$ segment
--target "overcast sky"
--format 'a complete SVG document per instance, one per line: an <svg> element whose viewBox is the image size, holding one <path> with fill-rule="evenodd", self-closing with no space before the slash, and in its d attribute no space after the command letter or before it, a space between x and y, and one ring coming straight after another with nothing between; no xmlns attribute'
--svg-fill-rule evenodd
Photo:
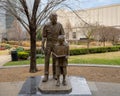
<svg viewBox="0 0 120 96"><path fill-rule="evenodd" d="M100 6L107 5L120 3L120 0L88 0L89 2L86 2L80 5L84 8L87 8ZM92 2L90 2L90 1L91 1Z"/></svg>
<svg viewBox="0 0 120 96"><path fill-rule="evenodd" d="M70 7L76 10L81 9L91 8L96 7L107 5L116 4L120 4L120 0L67 0L66 4ZM0 29L4 28L5 26L2 25L6 24L2 21L4 20L2 16L2 20L0 15ZM30 6L32 5L33 1L34 0L27 0ZM41 0L45 3L46 0Z"/></svg>
<svg viewBox="0 0 120 96"><path fill-rule="evenodd" d="M83 9L97 7L107 5L114 4L118 4L119 3L120 5L120 0L65 0L67 1L63 4L66 4L73 9L77 10L78 9ZM34 0L27 0L27 3L30 3L28 5L32 6L32 2L33 4ZM46 2L46 0L41 0L42 4L43 7Z"/></svg>
<svg viewBox="0 0 120 96"><path fill-rule="evenodd" d="M86 9L87 8L99 7L99 6L110 5L110 4L120 4L120 0L69 0L69 2L67 2L69 6L71 6L72 8L79 9L82 8L82 9ZM67 0L68 1L68 0Z"/></svg>

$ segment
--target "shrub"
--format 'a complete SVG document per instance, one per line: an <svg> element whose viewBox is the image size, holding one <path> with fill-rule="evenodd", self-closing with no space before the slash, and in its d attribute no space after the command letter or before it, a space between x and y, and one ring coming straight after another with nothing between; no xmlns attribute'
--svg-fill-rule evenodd
<svg viewBox="0 0 120 96"><path fill-rule="evenodd" d="M38 47L39 47L43 44L42 43L41 41L38 42L37 40L36 45Z"/></svg>
<svg viewBox="0 0 120 96"><path fill-rule="evenodd" d="M83 55L81 54L87 54L88 53L88 49L86 48L84 49L71 49L70 51L70 55L81 55L79 54Z"/></svg>
<svg viewBox="0 0 120 96"><path fill-rule="evenodd" d="M23 44L22 45L25 47L30 47L30 42L29 41L25 41L21 43Z"/></svg>
<svg viewBox="0 0 120 96"><path fill-rule="evenodd" d="M36 54L36 58L44 58L46 56L43 54Z"/></svg>
<svg viewBox="0 0 120 96"><path fill-rule="evenodd" d="M6 49L10 49L11 47L9 44L3 43L1 45L0 43L0 47L5 50Z"/></svg>
<svg viewBox="0 0 120 96"><path fill-rule="evenodd" d="M14 45L18 45L18 41L8 41L8 44Z"/></svg>
<svg viewBox="0 0 120 96"><path fill-rule="evenodd" d="M6 44L5 47L6 49L10 49L12 47L8 44Z"/></svg>
<svg viewBox="0 0 120 96"><path fill-rule="evenodd" d="M103 53L107 52L120 51L120 46L115 46L117 47L104 47L92 48L86 49L88 48L80 49L71 49L70 51L70 55L80 55L84 54L97 53Z"/></svg>
<svg viewBox="0 0 120 96"><path fill-rule="evenodd" d="M36 54L42 54L41 50L40 49L36 49ZM27 49L23 50L30 54L30 49Z"/></svg>
<svg viewBox="0 0 120 96"><path fill-rule="evenodd" d="M18 52L18 58L20 59L24 59L24 60L28 58L29 57L29 53L28 53L24 51L20 51L22 52Z"/></svg>
<svg viewBox="0 0 120 96"><path fill-rule="evenodd" d="M105 47L99 47L97 48L89 48L89 53L102 53L107 52L107 48Z"/></svg>
<svg viewBox="0 0 120 96"><path fill-rule="evenodd" d="M23 47L19 47L15 49L17 50L15 51L19 52L24 51L24 48Z"/></svg>
<svg viewBox="0 0 120 96"><path fill-rule="evenodd" d="M118 46L114 47L108 47L108 52L119 51L120 49L120 47L116 47Z"/></svg>
<svg viewBox="0 0 120 96"><path fill-rule="evenodd" d="M91 54L96 53L103 53L107 52L120 51L120 46L115 46L117 47L114 46L112 47L104 47L92 48L86 49L88 48L76 49L70 49L70 54L71 56L74 55L78 55L89 54L93 53ZM41 50L40 49L36 49L36 54L42 54ZM24 50L27 52L30 54L30 50Z"/></svg>
<svg viewBox="0 0 120 96"><path fill-rule="evenodd" d="M24 51L30 54L30 49L25 49Z"/></svg>

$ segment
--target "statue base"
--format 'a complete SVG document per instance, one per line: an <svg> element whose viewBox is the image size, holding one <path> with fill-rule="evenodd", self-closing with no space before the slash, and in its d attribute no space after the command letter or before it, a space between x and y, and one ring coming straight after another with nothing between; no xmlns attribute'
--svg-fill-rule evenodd
<svg viewBox="0 0 120 96"><path fill-rule="evenodd" d="M21 89L18 95L19 96L92 96L92 94L87 83L85 78L81 77L73 76L69 76L68 85L71 84L69 87L67 86L63 89L65 90L61 89L65 86L62 86L62 83L60 87L61 88L59 88L55 89L57 86L56 87L56 82L55 82L50 79L49 79L50 81L46 83L50 83L49 82L52 84L48 84L48 85L42 82L43 76L36 76L34 77L30 77L26 80ZM49 92L48 87L51 88L52 92L53 90L53 86L54 88L56 91L57 89L57 92L53 93L55 92L51 93L53 92L50 93L49 94L48 90ZM72 86L72 88L71 92L69 92L71 88L70 86ZM40 90L45 91L43 92L40 91ZM48 93L46 93L44 92L48 92ZM58 90L58 89L59 89L59 93ZM65 89L66 87L66 91Z"/></svg>
<svg viewBox="0 0 120 96"><path fill-rule="evenodd" d="M51 77L48 78L50 79L46 82L42 82L42 79L40 82L39 87L38 87L41 93L50 94L57 94L55 93L60 94L67 94L71 92L72 90L71 84L69 79L67 76L66 81L67 85L63 86L62 83L62 78L60 78L60 86L56 86L56 84L57 80L55 80ZM43 77L42 78L43 80Z"/></svg>

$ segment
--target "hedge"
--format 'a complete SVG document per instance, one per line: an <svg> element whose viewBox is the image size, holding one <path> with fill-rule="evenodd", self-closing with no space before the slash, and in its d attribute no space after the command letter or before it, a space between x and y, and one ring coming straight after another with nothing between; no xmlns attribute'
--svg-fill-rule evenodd
<svg viewBox="0 0 120 96"><path fill-rule="evenodd" d="M85 54L98 53L102 53L109 52L120 51L120 46L115 46L113 47L101 47L95 48L91 48L87 49L89 48L79 49L72 49L71 48L70 53L71 57L73 55L81 55Z"/></svg>
<svg viewBox="0 0 120 96"><path fill-rule="evenodd" d="M70 51L70 55L80 55L89 53L87 48L83 49L71 49Z"/></svg>
<svg viewBox="0 0 120 96"><path fill-rule="evenodd" d="M41 50L40 49L36 49L36 54L42 54ZM30 49L26 49L23 51L27 51L25 52L29 53L30 56Z"/></svg>
<svg viewBox="0 0 120 96"><path fill-rule="evenodd" d="M89 48L76 49L72 49L71 48L70 53L71 57L73 55L79 55L88 54L99 53L112 52L116 51L120 51L120 46L115 46L111 47L103 47L91 48L87 49ZM41 50L39 49L37 49L36 52L38 54L42 54ZM26 53L27 51L30 55L30 50L26 50Z"/></svg>

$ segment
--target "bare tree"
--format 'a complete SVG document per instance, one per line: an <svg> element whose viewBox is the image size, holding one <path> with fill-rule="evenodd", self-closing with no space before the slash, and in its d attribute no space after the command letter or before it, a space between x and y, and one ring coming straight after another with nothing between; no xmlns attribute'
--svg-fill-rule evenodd
<svg viewBox="0 0 120 96"><path fill-rule="evenodd" d="M16 30L17 38L18 41L20 46L22 45L22 41L24 37L23 34L22 29L18 21L15 19L13 23L14 23L14 26Z"/></svg>
<svg viewBox="0 0 120 96"><path fill-rule="evenodd" d="M120 36L120 29L119 29L112 27L108 27L108 33L109 31L108 40L112 42L113 45L117 43L118 43Z"/></svg>
<svg viewBox="0 0 120 96"><path fill-rule="evenodd" d="M82 29L82 31L87 40L87 48L91 47L90 46L91 39L93 39L93 33L94 35L97 29L98 28L96 24L90 24L92 25L88 24L90 25L87 24L86 23Z"/></svg>
<svg viewBox="0 0 120 96"><path fill-rule="evenodd" d="M100 26L98 30L99 34L99 38L100 36L99 40L102 44L103 42L103 46L106 46L106 41L108 41L108 37L109 33L108 32L107 27L103 26Z"/></svg>
<svg viewBox="0 0 120 96"><path fill-rule="evenodd" d="M37 71L36 62L36 34L37 30L41 27L41 23L42 25L45 20L46 22L46 19L53 9L55 8L64 1L67 1L65 0L45 0L47 1L43 0L2 0L0 1L1 5L0 3L0 8L4 9L7 12L13 16L20 22L30 35L31 51L30 68L30 72L35 72ZM34 3L33 4L31 3L30 5L28 4L30 1Z"/></svg>
<svg viewBox="0 0 120 96"><path fill-rule="evenodd" d="M100 25L99 26L97 30L95 35L94 33L94 35L97 39L99 42L103 43L103 46L106 46L106 41L109 41L113 43L111 44L114 44L118 42L120 35L120 30L119 29L108 26L104 26Z"/></svg>
<svg viewBox="0 0 120 96"><path fill-rule="evenodd" d="M67 20L65 28L66 30L65 29L66 33L66 40L67 38L69 42L69 34L72 30L72 28L69 20Z"/></svg>

